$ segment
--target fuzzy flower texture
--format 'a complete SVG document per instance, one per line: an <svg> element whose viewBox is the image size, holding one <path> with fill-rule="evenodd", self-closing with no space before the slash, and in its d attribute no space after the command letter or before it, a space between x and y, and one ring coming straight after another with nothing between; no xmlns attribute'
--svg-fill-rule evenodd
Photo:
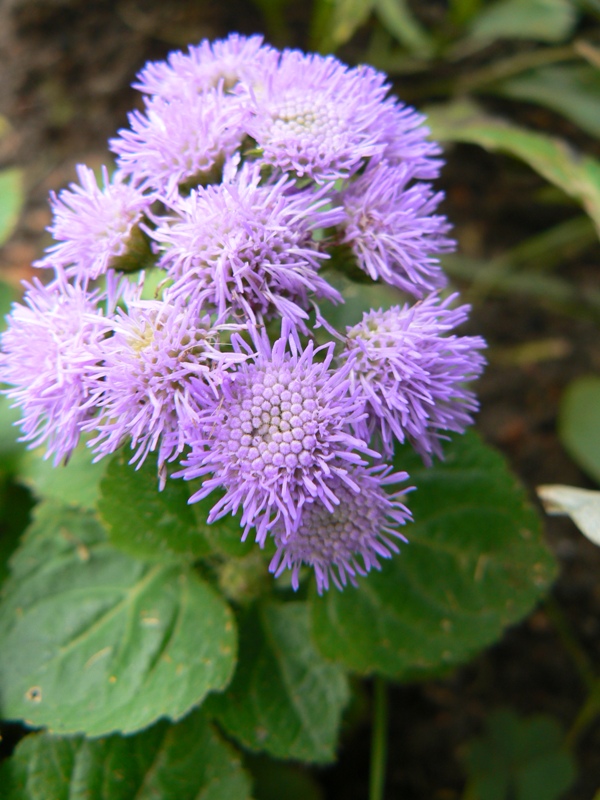
<svg viewBox="0 0 600 800"><path fill-rule="evenodd" d="M448 292L439 257L454 248L446 218L437 211L442 195L431 186L442 165L439 147L429 140L423 117L391 95L384 75L367 66L350 68L334 58L269 47L258 37L235 36L201 44L144 67L135 85L143 94L143 109L130 113L129 126L109 142L117 163L99 174L80 164L76 183L51 196L53 243L36 265L52 277L26 284L23 303L15 304L1 340L0 375L4 392L21 411L22 439L32 447L44 446L55 465L67 460L82 438L98 460L126 446L137 468L151 455L158 465L158 488L171 478L197 481L190 502L214 498L208 521L240 513L242 538L252 535L260 547L272 543L271 573L288 572L295 589L312 567L319 592L353 583L397 551L411 513L404 504L408 475L390 464L397 443L409 443L428 464L443 456L442 441L470 425L478 403L467 385L483 371L482 338L454 333L470 311ZM365 315L343 330L344 298L349 289L364 299ZM382 284L389 304L383 309L369 308L369 297L380 296Z"/></svg>

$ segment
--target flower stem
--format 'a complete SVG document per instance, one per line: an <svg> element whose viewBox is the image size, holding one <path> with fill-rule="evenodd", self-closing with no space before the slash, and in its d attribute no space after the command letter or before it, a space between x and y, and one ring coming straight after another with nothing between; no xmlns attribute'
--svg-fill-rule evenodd
<svg viewBox="0 0 600 800"><path fill-rule="evenodd" d="M373 719L371 749L370 784L369 793L369 800L383 800L384 792L387 757L388 698L387 683L383 678L376 676L374 680Z"/></svg>

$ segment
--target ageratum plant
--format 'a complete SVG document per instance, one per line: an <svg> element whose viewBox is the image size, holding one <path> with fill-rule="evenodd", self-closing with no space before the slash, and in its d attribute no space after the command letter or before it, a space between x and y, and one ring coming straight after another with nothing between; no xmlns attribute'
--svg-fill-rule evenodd
<svg viewBox="0 0 600 800"><path fill-rule="evenodd" d="M6 394L19 410L22 439L71 476L69 463L84 464L93 499L40 489L35 521L14 561L0 618L3 714L66 735L141 731L162 716L176 721L210 697L185 723L166 725L173 742L207 736L225 761L228 748L209 725L211 718L243 746L281 757L317 761L332 759L342 710L348 701L347 670L398 677L447 668L498 637L502 627L525 613L552 575L552 563L540 544L536 522L500 461L472 436L449 446L446 440L470 426L478 404L470 384L484 369L483 339L458 332L470 312L447 287L439 256L455 248L433 182L443 163L420 114L391 95L384 75L367 66L349 68L335 58L269 47L258 37L231 36L145 66L136 82L145 104L110 143L117 162L113 173L78 166L78 182L51 197L53 243L36 265L53 276L26 284L23 302L14 305L1 344L0 374ZM77 739L77 758L99 758L98 741L127 755L130 742L116 735L104 740ZM238 786L217 797L244 797L247 786L237 765ZM134 745L153 753L152 727ZM61 739L46 735L44 747L62 747ZM533 558L538 566L535 581L525 576ZM345 304L358 294L363 310Z"/></svg>

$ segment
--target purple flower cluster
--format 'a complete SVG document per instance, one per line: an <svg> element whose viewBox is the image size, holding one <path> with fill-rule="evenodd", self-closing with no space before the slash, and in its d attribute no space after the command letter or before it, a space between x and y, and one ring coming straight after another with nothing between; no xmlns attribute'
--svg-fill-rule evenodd
<svg viewBox="0 0 600 800"><path fill-rule="evenodd" d="M101 183L86 166L78 166L78 182L51 197L53 242L36 266L55 271L47 286L37 280L26 286L24 301L14 306L1 341L0 374L7 395L22 411L22 440L44 446L56 463L68 458L83 436L98 460L128 445L136 468L155 453L161 489L168 477L201 481L190 502L215 496L208 522L241 512L242 539L252 533L261 548L270 539L276 548L270 569L277 576L288 570L297 589L304 565L313 568L319 592L356 581L395 552L410 513L404 504L406 472L393 472L387 462L397 442L409 442L429 464L449 432L464 432L478 404L467 384L481 373L483 340L454 333L470 310L441 293L447 282L438 257L453 248L446 219L437 210L443 195L431 188L442 163L420 115L391 96L384 75L367 66L349 68L334 58L270 48L258 37L231 36L145 66L135 85L143 94L143 109L130 113L129 126L110 142L117 169L103 169ZM390 285L392 308L366 311L360 323L337 332L327 320L324 303L343 304L335 275L346 270L348 276Z"/></svg>

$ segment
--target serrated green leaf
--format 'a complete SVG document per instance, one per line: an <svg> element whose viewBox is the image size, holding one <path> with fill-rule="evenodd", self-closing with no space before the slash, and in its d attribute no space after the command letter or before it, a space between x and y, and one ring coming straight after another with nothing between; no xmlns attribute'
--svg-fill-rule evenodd
<svg viewBox="0 0 600 800"><path fill-rule="evenodd" d="M233 616L222 598L194 573L179 566L143 563L113 549L106 540L105 532L93 514L81 510L41 504L22 544L11 560L12 577L7 581L0 613L0 664L1 706L4 718L22 719L34 726L46 726L56 733L85 733L92 735L140 730L162 716L177 719L202 701L208 692L225 688L235 665L236 636Z"/></svg>
<svg viewBox="0 0 600 800"><path fill-rule="evenodd" d="M11 168L0 171L0 245L4 244L12 234L22 210L24 202L23 179L22 170L15 168Z"/></svg>
<svg viewBox="0 0 600 800"><path fill-rule="evenodd" d="M562 397L559 416L559 438L575 462L596 481L600 483L600 378L595 376L586 376L571 383Z"/></svg>
<svg viewBox="0 0 600 800"><path fill-rule="evenodd" d="M561 42L569 37L577 21L577 13L572 3L567 0L500 0L487 6L474 18L471 28L471 34L474 38L492 41L503 38L529 39L546 42Z"/></svg>
<svg viewBox="0 0 600 800"><path fill-rule="evenodd" d="M600 137L600 104L597 100L600 96L600 71L588 65L574 64L549 67L532 71L501 82L492 87L493 92L510 98L532 102L549 108L563 115L592 136Z"/></svg>
<svg viewBox="0 0 600 800"><path fill-rule="evenodd" d="M64 739L46 734L33 734L21 741L12 757L0 767L0 781L4 800L133 800L250 800L249 780L235 751L219 737L201 712L195 711L175 726L162 722L136 736L123 737L118 735L92 740L76 737Z"/></svg>
<svg viewBox="0 0 600 800"><path fill-rule="evenodd" d="M316 762L330 762L334 756L342 710L349 699L347 680L343 671L335 665L327 663L315 649L310 640L308 610L305 603L295 602L283 604L270 603L251 610L241 625L238 668L230 686L224 694L211 696L206 709L214 715L227 733L252 750L265 751L277 757Z"/></svg>
<svg viewBox="0 0 600 800"><path fill-rule="evenodd" d="M430 107L428 111L428 124L432 131L433 138L442 141L452 141L476 144L488 150L505 152L523 161L547 180L555 185L582 205L594 222L597 229L600 233L600 161L576 152L563 140L522 128L482 112L478 107L468 101L458 101L447 105Z"/></svg>
<svg viewBox="0 0 600 800"><path fill-rule="evenodd" d="M573 782L576 772L572 757L567 753L558 724L553 718L541 715L522 720L510 711L500 709L489 716L485 735L471 743L465 759L469 777L464 800L558 800Z"/></svg>
<svg viewBox="0 0 600 800"><path fill-rule="evenodd" d="M100 487L101 496L98 502L98 510L108 532L110 540L117 548L139 558L155 560L176 560L193 561L209 553L212 549L200 530L193 509L188 505L189 487L183 480L168 479L164 489L159 492L156 463L150 458L137 470L128 463L129 454L121 450L111 459Z"/></svg>
<svg viewBox="0 0 600 800"><path fill-rule="evenodd" d="M50 500L67 505L75 506L85 509L94 509L100 493L100 483L108 463L107 458L93 464L93 454L82 442L73 452L66 464L62 463L54 466L52 460L43 458L46 449L42 447L32 451L26 451L22 457L20 469L20 479L39 500Z"/></svg>
<svg viewBox="0 0 600 800"><path fill-rule="evenodd" d="M445 461L427 469L409 448L400 448L395 459L396 468L408 471L417 490L408 497L415 521L403 530L409 540L399 555L384 563L382 571L361 579L358 590L350 587L343 592L329 591L325 597L311 596L314 641L324 656L362 674L376 673L405 680L437 672L463 661L499 638L504 628L523 617L548 588L557 571L555 561L542 542L539 519L527 502L525 495L499 454L484 445L472 431L445 447Z"/></svg>

